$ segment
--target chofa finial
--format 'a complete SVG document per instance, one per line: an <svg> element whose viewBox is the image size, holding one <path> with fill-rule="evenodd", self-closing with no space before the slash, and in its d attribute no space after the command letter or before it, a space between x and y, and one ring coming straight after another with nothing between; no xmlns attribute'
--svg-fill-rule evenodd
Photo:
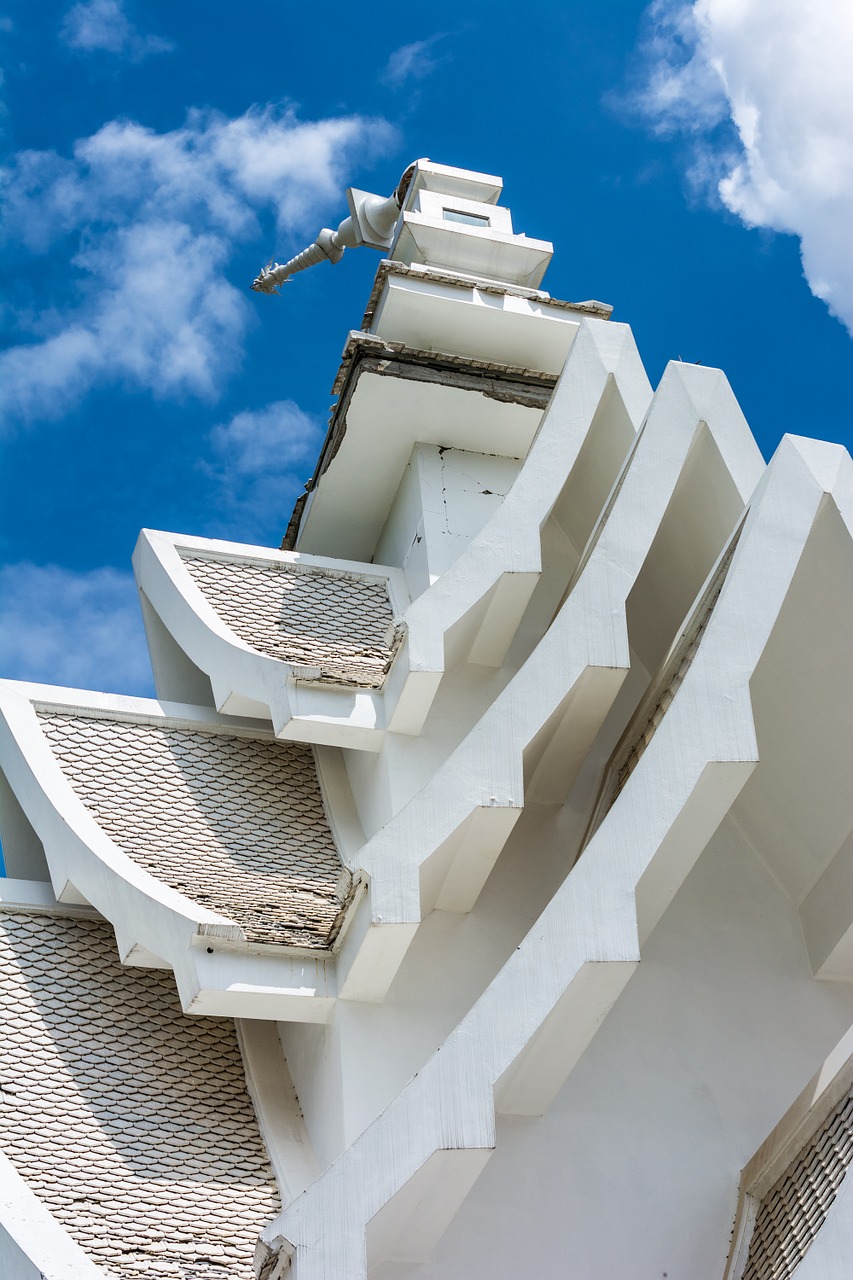
<svg viewBox="0 0 853 1280"><path fill-rule="evenodd" d="M255 291L272 295L296 273L325 260L336 263L342 258L345 248L364 244L381 250L390 247L393 232L416 165L411 163L406 169L392 195L387 198L353 189L346 191L351 214L340 223L336 231L323 227L315 242L284 264L270 262L253 281L251 288Z"/></svg>

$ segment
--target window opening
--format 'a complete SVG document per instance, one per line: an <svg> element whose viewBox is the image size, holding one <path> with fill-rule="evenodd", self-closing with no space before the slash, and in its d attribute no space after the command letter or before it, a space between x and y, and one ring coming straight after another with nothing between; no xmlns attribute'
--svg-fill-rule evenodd
<svg viewBox="0 0 853 1280"><path fill-rule="evenodd" d="M446 208L442 211L444 219L449 221L482 227L486 227L490 226L490 220L489 216L473 214Z"/></svg>

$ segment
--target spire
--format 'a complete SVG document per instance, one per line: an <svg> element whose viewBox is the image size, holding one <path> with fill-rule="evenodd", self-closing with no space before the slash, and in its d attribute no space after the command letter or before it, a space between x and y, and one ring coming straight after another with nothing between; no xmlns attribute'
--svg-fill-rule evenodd
<svg viewBox="0 0 853 1280"><path fill-rule="evenodd" d="M346 192L351 214L341 222L336 231L324 227L311 245L284 264L270 264L260 272L251 286L254 291L270 294L276 292L280 284L287 283L294 274L325 260L334 264L340 261L346 248L364 244L381 250L389 247L405 196L416 165L410 165L405 171L392 195L386 198L352 188Z"/></svg>
<svg viewBox="0 0 853 1280"><path fill-rule="evenodd" d="M500 177L432 163L421 158L407 168L393 194L387 198L352 188L346 192L350 213L335 230L323 227L313 244L284 264L273 264L262 270L251 286L254 291L271 294L298 272L323 261L340 262L346 248L365 245L385 252L386 256L405 265L419 264L534 288L538 287L552 255L553 245L513 232L511 210L497 204L503 185Z"/></svg>

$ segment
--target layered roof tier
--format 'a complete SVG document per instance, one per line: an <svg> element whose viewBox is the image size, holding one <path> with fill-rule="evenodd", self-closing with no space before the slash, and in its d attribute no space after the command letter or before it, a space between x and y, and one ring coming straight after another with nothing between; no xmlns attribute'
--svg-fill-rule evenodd
<svg viewBox="0 0 853 1280"><path fill-rule="evenodd" d="M146 530L133 556L159 698L141 699L6 682L0 686L0 818L8 869L33 883L2 886L9 918L3 975L12 1011L10 1097L30 1070L20 1128L3 1126L6 1202L20 1210L23 1280L67 1250L77 1277L244 1280L249 1236L266 1220L255 1254L257 1280L362 1280L373 1275L548 1273L564 1255L567 1220L580 1274L696 1274L695 1231L725 1247L738 1171L849 1026L853 975L853 809L848 776L853 724L844 696L853 650L853 467L840 449L787 437L767 467L722 372L672 361L653 395L630 331L600 303L561 304L534 286L551 248L514 235L495 179L418 161L390 201L355 192L347 236L370 204L400 218L371 295L362 331L347 337L326 441L279 550ZM804 1182L771 1133L769 1165L740 1201L736 1247L746 1265L750 1221L780 1220L781 1188ZM233 1016L255 1113L247 1109L223 1015ZM158 1091L164 1096L156 1151L144 1150ZM274 1214L261 1131L284 1205ZM141 1078L131 1116L128 1081L137 1044ZM150 1009L152 1054L138 1029ZM58 1153L55 1186L46 1167L51 1143ZM127 1247L102 1229L99 1204ZM177 1207L154 1244L167 1199Z"/></svg>
<svg viewBox="0 0 853 1280"><path fill-rule="evenodd" d="M234 1023L218 1018L188 1019L183 1015L170 974L121 966L109 925L89 911L14 901L17 882L0 882L0 992L3 1008L3 1064L0 1073L0 1160L5 1203L12 1197L14 1229L20 1243L40 1264L44 1275L73 1275L83 1280L172 1280L192 1274L202 1280L250 1280L256 1235L279 1201L275 1180L251 1103Z"/></svg>
<svg viewBox="0 0 853 1280"><path fill-rule="evenodd" d="M403 573L397 569L144 530L133 553L159 695L178 701L208 701L227 714L269 718L279 738L376 750L399 704L405 704L419 680L408 664L402 614L410 598Z"/></svg>
<svg viewBox="0 0 853 1280"><path fill-rule="evenodd" d="M141 721L108 719L72 712L38 710L38 723L68 784L102 830L131 861L170 888L240 926L247 942L324 950L331 946L350 894L350 876L342 866L328 827L311 747Z"/></svg>
<svg viewBox="0 0 853 1280"><path fill-rule="evenodd" d="M325 972L355 893L353 877L341 860L329 821L313 747L279 741L260 723L239 723L202 708L4 683L0 689L5 771L22 804L16 835L5 842L6 863L14 868L28 852L36 871L39 858L60 900L92 904L114 924L122 957L129 963L174 969L184 1007L193 1011L290 1016L296 1008L310 1019L329 1016L332 978Z"/></svg>

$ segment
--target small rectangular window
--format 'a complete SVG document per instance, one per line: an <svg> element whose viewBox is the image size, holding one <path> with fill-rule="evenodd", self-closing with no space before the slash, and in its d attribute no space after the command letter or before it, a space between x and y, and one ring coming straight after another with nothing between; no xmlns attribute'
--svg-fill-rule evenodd
<svg viewBox="0 0 853 1280"><path fill-rule="evenodd" d="M491 224L488 216L473 214L446 208L442 211L444 219L450 221L474 226L487 227Z"/></svg>

